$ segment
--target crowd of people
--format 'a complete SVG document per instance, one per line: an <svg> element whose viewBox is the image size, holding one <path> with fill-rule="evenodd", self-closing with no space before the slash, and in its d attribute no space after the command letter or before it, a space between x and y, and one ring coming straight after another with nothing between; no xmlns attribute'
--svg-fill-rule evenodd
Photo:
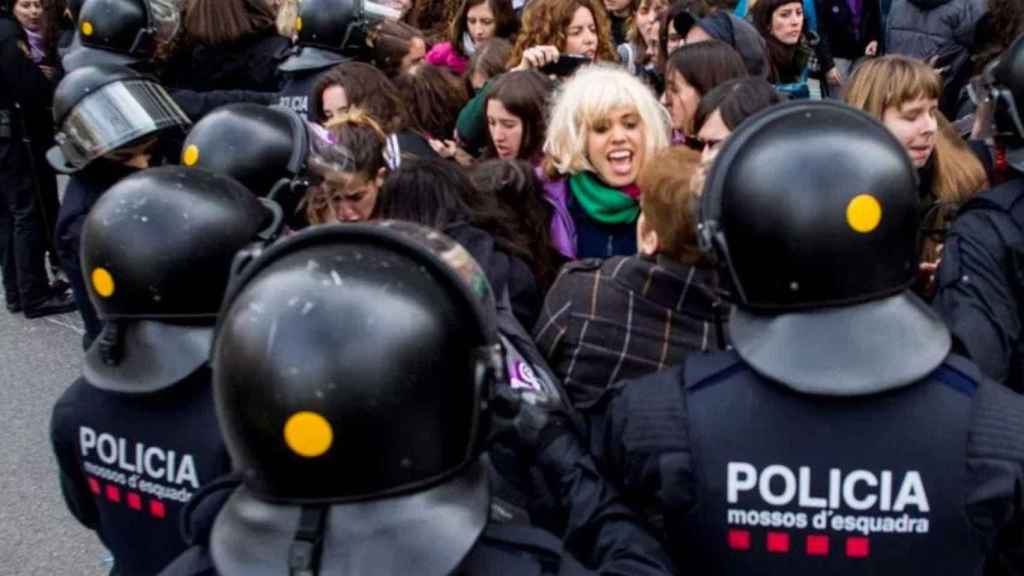
<svg viewBox="0 0 1024 576"><path fill-rule="evenodd" d="M115 574L458 574L889 573L1024 574L1024 175L1024 8L1008 0L109 0L0 0L0 262L7 310L31 318L77 311L85 324L83 372L55 405L50 432L68 510L112 551ZM58 173L68 180L58 202Z"/></svg>

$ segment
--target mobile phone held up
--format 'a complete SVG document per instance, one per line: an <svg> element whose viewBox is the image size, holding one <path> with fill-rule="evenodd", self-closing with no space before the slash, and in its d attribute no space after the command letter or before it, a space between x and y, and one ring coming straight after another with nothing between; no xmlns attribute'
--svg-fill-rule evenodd
<svg viewBox="0 0 1024 576"><path fill-rule="evenodd" d="M561 54L557 60L541 67L540 71L545 74L566 77L572 75L578 68L591 62L587 56L576 54Z"/></svg>

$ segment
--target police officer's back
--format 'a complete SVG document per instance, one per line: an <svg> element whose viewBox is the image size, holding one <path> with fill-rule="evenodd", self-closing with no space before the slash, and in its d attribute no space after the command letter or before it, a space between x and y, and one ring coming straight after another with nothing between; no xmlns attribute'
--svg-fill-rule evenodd
<svg viewBox="0 0 1024 576"><path fill-rule="evenodd" d="M51 434L65 500L74 517L96 532L113 556L115 574L155 574L185 548L178 527L179 512L200 487L230 470L230 462L216 423L207 361L215 316L227 283L229 269L234 253L256 237L269 213L247 189L231 179L178 167L151 169L123 179L101 198L84 223L82 261L92 299L106 324L102 335L87 352L82 376L65 391L52 411Z"/></svg>
<svg viewBox="0 0 1024 576"><path fill-rule="evenodd" d="M194 521L200 544L169 567L164 574L282 575L287 574L590 574L563 552L557 537L529 527L491 524L489 484L481 453L492 426L495 388L505 376L493 318L493 298L485 275L464 249L444 236L408 223L327 225L303 231L268 249L241 271L225 301L213 352L215 395L220 423L241 482L212 521L212 529ZM576 511L579 518L588 517L591 531L580 539L587 560L600 564L607 574L671 574L665 554L614 499L606 499L601 509ZM525 444L566 448L564 426L542 426L543 417L532 420L534 433L549 439ZM591 489L612 493L609 487L591 484Z"/></svg>
<svg viewBox="0 0 1024 576"><path fill-rule="evenodd" d="M669 545L681 564L702 573L751 574L979 573L1001 530L1024 513L1024 400L986 379L965 359L949 355L950 336L939 318L908 290L916 269L917 202L913 169L899 144L881 125L859 112L833 103L792 103L758 114L730 137L711 170L702 201L701 241L716 252L729 297L736 305L729 327L735 351L688 357L682 365L644 379L625 382L607 396L604 425L595 434L596 451L612 477L623 484L626 497L661 522Z"/></svg>
<svg viewBox="0 0 1024 576"><path fill-rule="evenodd" d="M1018 39L999 59L987 68L977 86L985 89L979 106L992 106L994 114L994 140L1004 183L975 197L960 210L945 241L942 262L936 276L937 292L934 305L950 326L957 350L970 356L988 376L1019 392L1024 392L1024 174L1024 119L1020 112L1024 107L1024 37Z"/></svg>

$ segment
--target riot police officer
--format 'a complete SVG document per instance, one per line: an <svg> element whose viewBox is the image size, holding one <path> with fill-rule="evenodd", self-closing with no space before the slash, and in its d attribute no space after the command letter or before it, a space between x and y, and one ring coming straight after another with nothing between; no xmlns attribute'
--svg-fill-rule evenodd
<svg viewBox="0 0 1024 576"><path fill-rule="evenodd" d="M105 64L148 67L160 49L174 39L180 29L180 12L176 0L86 0L79 5L76 33L67 52L63 58L63 66L68 72L83 66Z"/></svg>
<svg viewBox="0 0 1024 576"><path fill-rule="evenodd" d="M879 123L856 110L831 102L794 102L770 109L748 120L726 142L710 172L702 199L700 239L717 256L727 298L736 305L729 324L734 351L690 356L678 367L617 386L602 400L604 421L595 427L595 449L611 479L621 481L627 500L653 512L680 564L697 573L750 574L980 573L983 562L1004 552L993 545L1012 521L1024 518L1024 400L982 376L972 363L950 353L950 334L936 314L908 290L915 278L918 213L914 170L897 140Z"/></svg>
<svg viewBox="0 0 1024 576"><path fill-rule="evenodd" d="M121 180L98 201L85 223L83 234L83 270L89 281L89 293L106 324L102 335L86 354L82 377L72 384L55 404L51 422L51 439L60 469L61 486L69 510L83 525L94 530L113 555L115 574L155 574L185 548L178 527L179 512L200 487L230 470L230 462L216 423L208 359L215 317L226 287L233 254L257 238L263 228L276 220L258 199L235 180L178 166L149 169Z"/></svg>
<svg viewBox="0 0 1024 576"><path fill-rule="evenodd" d="M60 83L55 94L53 116L58 129L56 143L46 155L55 170L71 175L57 219L56 242L62 268L67 276L85 327L83 342L86 348L99 333L101 324L89 300L80 264L80 239L83 222L92 206L107 189L129 174L159 163L159 137L182 136L191 123L176 103L154 79L127 67L107 64L81 67L69 73Z"/></svg>
<svg viewBox="0 0 1024 576"><path fill-rule="evenodd" d="M294 54L280 65L279 70L284 78L279 104L314 120L310 115L309 101L318 77L331 67L352 58L366 60L368 30L376 22L386 17L398 18L398 13L391 8L372 0L305 0L301 3L296 23L297 38Z"/></svg>
<svg viewBox="0 0 1024 576"><path fill-rule="evenodd" d="M589 574L564 553L557 538L528 526L495 524L489 520L490 498L486 467L480 456L495 420L494 410L496 389L507 390L493 314L493 298L484 273L463 248L443 235L410 223L327 225L305 230L275 245L244 266L225 299L213 349L214 387L220 425L242 484L232 492L212 523L207 542L178 559L163 574L281 575L286 574ZM667 558L592 470L585 485L605 496L600 507L571 512L589 527L576 535L575 546L607 574L670 574ZM524 411L513 426L542 463L580 443L545 410Z"/></svg>
<svg viewBox="0 0 1024 576"><path fill-rule="evenodd" d="M988 66L980 79L971 88L979 107L979 117L992 116L998 170L1005 182L967 202L959 212L945 241L942 261L936 276L937 292L934 305L950 326L957 350L971 357L987 375L1019 392L1024 392L1024 257L1024 121L1024 36L1021 36L999 59Z"/></svg>
<svg viewBox="0 0 1024 576"><path fill-rule="evenodd" d="M268 107L247 103L225 105L208 114L191 129L183 145L180 164L233 177L259 196L269 197L282 206L288 226L294 229L305 227L306 223L299 206L306 189L310 184L308 177L308 162L311 138L321 138L322 129L306 123L303 116L290 109L276 106Z"/></svg>

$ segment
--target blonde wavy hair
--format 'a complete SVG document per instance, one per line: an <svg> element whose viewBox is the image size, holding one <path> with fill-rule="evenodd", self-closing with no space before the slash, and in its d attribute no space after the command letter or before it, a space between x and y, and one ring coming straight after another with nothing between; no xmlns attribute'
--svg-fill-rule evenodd
<svg viewBox="0 0 1024 576"><path fill-rule="evenodd" d="M598 44L595 59L602 62L619 62L618 54L612 40L610 23L602 2L598 0L532 0L527 5L522 17L522 26L511 53L506 67L510 69L519 64L526 49L534 46L551 45L557 47L560 51L564 50L567 37L567 30L576 12L580 7L587 8L592 13L597 29Z"/></svg>
<svg viewBox="0 0 1024 576"><path fill-rule="evenodd" d="M595 64L583 68L562 84L554 96L546 139L543 146L545 175L552 179L585 171L596 171L587 156L587 143L590 130L598 122L606 119L614 109L625 107L634 108L640 117L645 133L645 160L650 161L658 151L668 147L670 140L670 116L648 86L619 66L608 64Z"/></svg>

